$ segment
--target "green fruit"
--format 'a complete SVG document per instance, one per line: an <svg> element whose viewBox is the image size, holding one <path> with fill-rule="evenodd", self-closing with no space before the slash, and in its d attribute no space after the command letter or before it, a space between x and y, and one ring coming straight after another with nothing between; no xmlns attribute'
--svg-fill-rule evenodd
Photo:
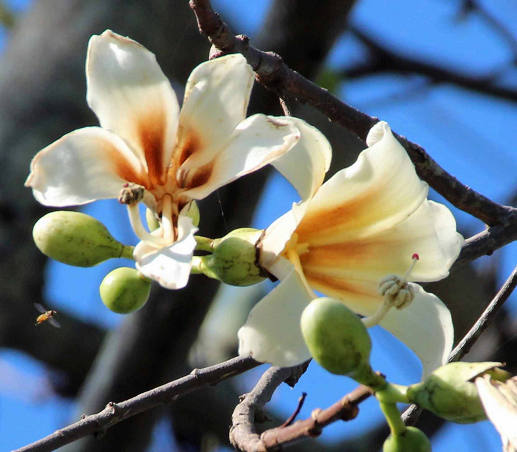
<svg viewBox="0 0 517 452"><path fill-rule="evenodd" d="M44 216L37 221L33 229L33 240L42 253L60 262L71 265L82 267L88 267L93 266L110 258L126 257L130 258L132 254L132 247L127 247L113 238L107 229L100 221L86 214L70 211L55 211Z"/></svg>
<svg viewBox="0 0 517 452"><path fill-rule="evenodd" d="M250 228L241 228L231 232L224 237L213 241L213 253L205 256L201 256L201 260L203 267L203 272L209 276L231 285L240 286L246 286L258 283L265 279L262 269L257 265L257 250L256 245L263 231Z"/></svg>
<svg viewBox="0 0 517 452"><path fill-rule="evenodd" d="M508 378L508 374L497 367L503 364L496 362L469 363L465 362L453 362L445 365L437 369L428 377L423 382L410 386L407 391L408 400L426 409L447 420L459 423L472 423L486 419L486 415L478 395L477 389L473 381L476 377L488 372L494 377L503 381Z"/></svg>
<svg viewBox="0 0 517 452"><path fill-rule="evenodd" d="M431 444L428 438L422 431L415 427L407 427L403 433L396 435L391 434L386 440L383 445L383 452L431 452Z"/></svg>
<svg viewBox="0 0 517 452"><path fill-rule="evenodd" d="M151 281L143 276L136 269L125 267L121 267L114 270L105 276L99 288L101 298L104 304L111 310L117 313L126 314L140 309L147 301L149 297L151 286Z"/></svg>
<svg viewBox="0 0 517 452"><path fill-rule="evenodd" d="M301 327L303 336L313 358L323 367L331 373L350 376L359 382L374 387L385 383L383 378L373 373L369 363L369 359L371 348L371 341L368 333L360 318L346 307L342 302L331 298L320 298L312 301L304 310L301 317Z"/></svg>

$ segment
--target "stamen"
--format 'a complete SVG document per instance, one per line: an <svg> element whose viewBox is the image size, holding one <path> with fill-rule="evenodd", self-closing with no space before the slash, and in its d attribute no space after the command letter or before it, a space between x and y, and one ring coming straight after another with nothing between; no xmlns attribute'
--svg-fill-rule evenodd
<svg viewBox="0 0 517 452"><path fill-rule="evenodd" d="M379 282L378 291L383 297L383 302L372 316L366 317L362 319L363 323L366 327L370 327L379 323L384 317L389 310L393 307L401 309L409 305L412 301L414 297L414 292L412 287L408 283L408 278L419 259L419 254L415 253L411 256L412 262L410 266L401 279L395 275L390 275L384 278Z"/></svg>
<svg viewBox="0 0 517 452"><path fill-rule="evenodd" d="M163 234L163 238L167 243L171 243L174 241L175 237L174 229L172 219L173 210L173 206L172 197L168 195L163 196L162 211L161 225Z"/></svg>
<svg viewBox="0 0 517 452"><path fill-rule="evenodd" d="M145 188L137 184L131 183L125 183L122 188L119 195L119 202L123 204L130 205L136 204L142 200L144 196Z"/></svg>
<svg viewBox="0 0 517 452"><path fill-rule="evenodd" d="M314 291L310 288L305 278L303 270L298 253L297 254L296 247L297 237L293 234L294 241L290 241L287 245L285 252L288 259L294 266L299 275L300 275L304 285L309 294L314 298L316 298Z"/></svg>
<svg viewBox="0 0 517 452"><path fill-rule="evenodd" d="M140 240L149 242L156 245L160 247L164 246L167 244L162 238L152 234L146 231L142 223L138 206L138 204L127 204L128 215L129 217L130 223L135 233Z"/></svg>

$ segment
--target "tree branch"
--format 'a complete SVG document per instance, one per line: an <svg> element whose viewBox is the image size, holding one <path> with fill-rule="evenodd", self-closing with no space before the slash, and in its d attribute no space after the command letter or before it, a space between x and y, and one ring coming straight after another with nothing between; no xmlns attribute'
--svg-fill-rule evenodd
<svg viewBox="0 0 517 452"><path fill-rule="evenodd" d="M356 417L358 413L357 405L374 393L367 386L360 386L337 402L324 410L318 409L314 410L310 418L293 423L266 430L260 435L256 432L255 419L257 414L271 398L277 387L284 381L295 373L299 372L301 365L291 368L284 368L272 367L264 373L252 391L244 397L240 404L236 407L232 417L233 423L230 432L230 439L233 446L239 450L249 452L263 452L305 437L314 437L319 435L324 427L338 420L350 420Z"/></svg>
<svg viewBox="0 0 517 452"><path fill-rule="evenodd" d="M117 403L110 402L106 405L105 409L96 414L87 416L77 422L57 431L50 435L38 441L16 450L15 452L37 452L50 451L93 433L101 433L121 421L153 408L167 403L187 393L207 385L213 385L223 380L244 372L261 364L249 357L240 356L219 364L201 369L194 369L191 374L140 394L130 399Z"/></svg>
<svg viewBox="0 0 517 452"><path fill-rule="evenodd" d="M342 102L324 89L287 67L280 57L274 53L261 51L250 45L246 36L234 36L228 27L212 9L209 0L190 0L190 5L196 16L200 32L206 35L218 51L212 51L212 57L230 53L240 53L245 57L256 73L258 81L281 97L297 100L311 105L321 111L330 119L339 123L352 131L364 141L369 131L378 119L365 114ZM420 146L399 135L395 134L410 156L420 177L427 182L454 205L480 219L491 226L505 222L510 212L510 208L496 203L461 183L437 164Z"/></svg>
<svg viewBox="0 0 517 452"><path fill-rule="evenodd" d="M387 47L360 29L352 26L350 30L371 52L372 60L367 63L361 63L354 67L346 68L342 74L348 78L358 77L374 73L385 72L394 72L420 74L427 77L434 82L443 83L450 83L478 92L516 102L517 98L517 90L493 84L501 72L499 70L487 76L476 77L466 73L460 73L437 65L407 57Z"/></svg>

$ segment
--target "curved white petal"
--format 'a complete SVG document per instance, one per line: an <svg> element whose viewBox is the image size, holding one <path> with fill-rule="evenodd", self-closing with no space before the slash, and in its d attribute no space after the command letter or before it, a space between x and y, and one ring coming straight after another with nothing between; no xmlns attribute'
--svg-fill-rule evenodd
<svg viewBox="0 0 517 452"><path fill-rule="evenodd" d="M283 119L257 114L246 119L237 126L225 144L214 156L213 160L201 166L197 165L197 160L187 160L179 170L178 178L181 186L190 188L182 194L193 199L202 199L218 188L242 176L259 169L282 156L294 146L300 137L300 133L291 121Z"/></svg>
<svg viewBox="0 0 517 452"><path fill-rule="evenodd" d="M173 89L157 63L154 54L135 41L107 30L101 36L93 35L89 42L86 66L88 104L97 116L102 127L111 130L126 140L138 153L142 161L146 163L151 180L155 183L163 180L176 140L179 106Z"/></svg>
<svg viewBox="0 0 517 452"><path fill-rule="evenodd" d="M402 221L418 208L427 196L428 188L427 184L418 178L414 167L405 150L393 136L387 123L381 122L375 126L377 140L372 146L361 152L356 162L350 167L340 171L322 185L314 197L306 214L297 231L301 241L313 244L328 244L372 235L388 228Z"/></svg>
<svg viewBox="0 0 517 452"><path fill-rule="evenodd" d="M253 71L241 54L232 54L202 63L193 70L186 84L184 100L180 114L179 145L181 149L184 142L194 140L196 144L195 151L199 151L196 157L201 165L212 159L213 155L227 140L235 128L246 116L250 93L253 85Z"/></svg>
<svg viewBox="0 0 517 452"><path fill-rule="evenodd" d="M310 358L310 354L305 344L301 331L300 320L303 310L313 298L305 290L303 282L297 272L293 269L290 274L252 309L245 325L239 329L238 335L239 341L239 355L249 355L260 362L268 362L274 365L283 367L296 365Z"/></svg>
<svg viewBox="0 0 517 452"><path fill-rule="evenodd" d="M488 417L501 436L504 451L509 452L517 450L517 377L514 377L504 383L497 381L491 381L488 375L474 379L483 406Z"/></svg>
<svg viewBox="0 0 517 452"><path fill-rule="evenodd" d="M450 312L443 302L433 294L425 292L421 287L415 284L411 284L415 290L415 298L409 306L400 310L391 309L379 324L389 331L415 352L422 362L424 377L440 366L446 363L452 348L454 337L453 325Z"/></svg>
<svg viewBox="0 0 517 452"><path fill-rule="evenodd" d="M271 164L295 187L295 188L303 200L311 198L321 185L328 170L331 162L332 154L331 146L326 138L319 130L300 119L296 118L290 118L301 132L301 137L297 144L286 154Z"/></svg>
<svg viewBox="0 0 517 452"><path fill-rule="evenodd" d="M260 243L260 247L259 264L278 277L272 267L287 243L303 218L308 207L309 201L293 204L292 208L269 226L265 231L264 236Z"/></svg>
<svg viewBox="0 0 517 452"><path fill-rule="evenodd" d="M71 132L42 150L34 157L31 163L31 171L24 185L32 187L35 198L42 204L57 207L84 204L98 199L117 198L123 185L126 181L146 186L145 172L141 166L139 161L123 140L113 133L97 127L88 127Z"/></svg>
<svg viewBox="0 0 517 452"><path fill-rule="evenodd" d="M178 219L178 223L179 239L169 247L157 248L146 242L140 242L136 247L134 251L134 257L136 261L136 268L145 276L156 281L163 287L169 289L179 289L185 287L188 281L190 273L192 257L196 245L196 241L194 235L198 229L192 224L192 220L188 217L180 215Z"/></svg>

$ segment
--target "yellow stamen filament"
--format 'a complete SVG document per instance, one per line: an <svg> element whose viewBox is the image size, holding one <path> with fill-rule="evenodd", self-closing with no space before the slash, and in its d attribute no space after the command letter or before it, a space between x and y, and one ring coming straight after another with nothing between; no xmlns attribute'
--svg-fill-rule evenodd
<svg viewBox="0 0 517 452"><path fill-rule="evenodd" d="M305 278L298 251L297 239L297 235L294 233L287 245L284 253L288 260L294 265L295 269L300 276L306 289L313 298L317 298L315 294L308 284ZM304 250L302 254L308 250L308 246L303 247L303 243L301 249Z"/></svg>

